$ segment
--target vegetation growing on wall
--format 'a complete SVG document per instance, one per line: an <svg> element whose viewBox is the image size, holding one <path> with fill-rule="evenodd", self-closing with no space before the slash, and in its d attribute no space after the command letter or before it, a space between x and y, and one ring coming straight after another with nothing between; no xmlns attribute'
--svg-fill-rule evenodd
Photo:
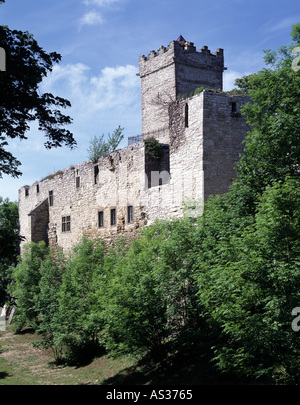
<svg viewBox="0 0 300 405"><path fill-rule="evenodd" d="M157 160L161 159L164 153L163 148L163 147L154 137L150 137L148 138L143 140L143 141L145 145L145 153L153 159Z"/></svg>
<svg viewBox="0 0 300 405"><path fill-rule="evenodd" d="M88 159L95 163L96 163L101 156L104 156L116 150L120 143L124 137L123 132L124 129L119 126L115 130L112 135L108 133L108 138L106 141L104 138L104 133L100 136L96 136L91 139L89 148L87 149L88 155Z"/></svg>

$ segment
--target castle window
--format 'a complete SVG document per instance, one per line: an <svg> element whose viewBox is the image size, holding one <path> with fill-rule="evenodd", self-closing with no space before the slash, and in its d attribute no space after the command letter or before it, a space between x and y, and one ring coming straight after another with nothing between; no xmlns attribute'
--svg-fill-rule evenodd
<svg viewBox="0 0 300 405"><path fill-rule="evenodd" d="M70 216L64 216L66 217L62 217L62 232L69 232L71 230L70 227Z"/></svg>
<svg viewBox="0 0 300 405"><path fill-rule="evenodd" d="M111 225L116 225L116 209L111 209Z"/></svg>
<svg viewBox="0 0 300 405"><path fill-rule="evenodd" d="M98 226L99 228L104 227L104 212L102 211L98 211Z"/></svg>
<svg viewBox="0 0 300 405"><path fill-rule="evenodd" d="M237 112L237 103L236 102L232 102L231 105L232 111L230 112L235 113Z"/></svg>
<svg viewBox="0 0 300 405"><path fill-rule="evenodd" d="M78 177L80 176L76 177L76 188L80 188L80 177Z"/></svg>
<svg viewBox="0 0 300 405"><path fill-rule="evenodd" d="M37 184L36 189L37 195L39 192L39 184Z"/></svg>
<svg viewBox="0 0 300 405"><path fill-rule="evenodd" d="M97 184L99 180L99 168L97 164L95 167L94 165L94 184Z"/></svg>
<svg viewBox="0 0 300 405"><path fill-rule="evenodd" d="M49 191L49 205L52 206L53 206L54 202L53 190L51 191Z"/></svg>
<svg viewBox="0 0 300 405"><path fill-rule="evenodd" d="M186 129L189 125L189 121L188 123L189 119L189 110L188 103L186 103L185 106L185 127Z"/></svg>
<svg viewBox="0 0 300 405"><path fill-rule="evenodd" d="M128 206L127 209L127 217L128 223L132 223L133 221L133 206Z"/></svg>
<svg viewBox="0 0 300 405"><path fill-rule="evenodd" d="M29 196L29 189L27 186L25 189L25 195L26 197Z"/></svg>

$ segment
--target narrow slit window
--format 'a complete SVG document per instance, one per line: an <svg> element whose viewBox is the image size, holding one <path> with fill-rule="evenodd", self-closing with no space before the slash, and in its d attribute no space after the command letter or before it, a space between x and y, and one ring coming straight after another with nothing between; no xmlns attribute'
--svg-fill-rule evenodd
<svg viewBox="0 0 300 405"><path fill-rule="evenodd" d="M99 168L97 164L95 167L94 165L94 184L97 184L99 180Z"/></svg>
<svg viewBox="0 0 300 405"><path fill-rule="evenodd" d="M71 220L70 221L70 216L64 216L66 217L62 217L62 232L70 232L71 228L70 224Z"/></svg>
<svg viewBox="0 0 300 405"><path fill-rule="evenodd" d="M233 102L231 103L232 113L236 113L237 111L237 103L235 102Z"/></svg>
<svg viewBox="0 0 300 405"><path fill-rule="evenodd" d="M128 206L127 209L127 215L128 223L132 223L133 221L133 206Z"/></svg>
<svg viewBox="0 0 300 405"><path fill-rule="evenodd" d="M185 105L185 128L188 128L189 124L189 107L187 102Z"/></svg>
<svg viewBox="0 0 300 405"><path fill-rule="evenodd" d="M116 209L111 209L111 225L116 225Z"/></svg>
<svg viewBox="0 0 300 405"><path fill-rule="evenodd" d="M98 227L100 228L104 227L104 212L102 211L98 211Z"/></svg>
<svg viewBox="0 0 300 405"><path fill-rule="evenodd" d="M76 188L80 188L80 178L78 175L76 178Z"/></svg>
<svg viewBox="0 0 300 405"><path fill-rule="evenodd" d="M38 194L40 190L39 189L39 184L37 184L36 189L37 194Z"/></svg>
<svg viewBox="0 0 300 405"><path fill-rule="evenodd" d="M27 186L25 189L25 195L26 197L29 196L29 189Z"/></svg>
<svg viewBox="0 0 300 405"><path fill-rule="evenodd" d="M54 202L53 190L51 191L49 191L49 205L52 206L53 206Z"/></svg>

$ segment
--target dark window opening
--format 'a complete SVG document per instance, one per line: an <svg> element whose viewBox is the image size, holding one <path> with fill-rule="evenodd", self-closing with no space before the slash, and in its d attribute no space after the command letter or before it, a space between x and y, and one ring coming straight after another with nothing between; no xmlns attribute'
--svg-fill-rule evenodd
<svg viewBox="0 0 300 405"><path fill-rule="evenodd" d="M189 108L187 102L185 105L185 128L188 128L189 124Z"/></svg>
<svg viewBox="0 0 300 405"><path fill-rule="evenodd" d="M76 177L76 188L80 188L80 177Z"/></svg>
<svg viewBox="0 0 300 405"><path fill-rule="evenodd" d="M133 221L133 206L128 206L127 209L127 215L128 223L134 222Z"/></svg>
<svg viewBox="0 0 300 405"><path fill-rule="evenodd" d="M62 217L62 232L69 232L71 230L70 227L70 216L64 216L66 217Z"/></svg>
<svg viewBox="0 0 300 405"><path fill-rule="evenodd" d="M104 213L103 211L99 211L98 214L98 225L99 229L100 227L104 227Z"/></svg>
<svg viewBox="0 0 300 405"><path fill-rule="evenodd" d="M116 209L111 209L111 225L116 225Z"/></svg>
<svg viewBox="0 0 300 405"><path fill-rule="evenodd" d="M37 194L38 194L40 190L39 189L39 184L37 184L36 189Z"/></svg>
<svg viewBox="0 0 300 405"><path fill-rule="evenodd" d="M29 196L29 188L26 187L25 190L25 195L26 197Z"/></svg>
<svg viewBox="0 0 300 405"><path fill-rule="evenodd" d="M49 191L49 205L52 206L53 206L54 202L54 200L53 191Z"/></svg>
<svg viewBox="0 0 300 405"><path fill-rule="evenodd" d="M233 102L231 103L232 113L236 113L237 111L237 103L235 102Z"/></svg>
<svg viewBox="0 0 300 405"><path fill-rule="evenodd" d="M99 180L99 169L98 165L96 166L94 166L94 184L97 184Z"/></svg>

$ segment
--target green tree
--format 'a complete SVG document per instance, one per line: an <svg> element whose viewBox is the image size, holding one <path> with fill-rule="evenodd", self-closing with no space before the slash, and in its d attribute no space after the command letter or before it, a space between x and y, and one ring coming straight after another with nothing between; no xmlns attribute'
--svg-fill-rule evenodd
<svg viewBox="0 0 300 405"><path fill-rule="evenodd" d="M15 30L11 30L6 26L0 26L0 44L6 51L6 71L0 73L0 87L1 91L0 110L0 177L3 173L17 177L21 175L19 167L21 163L6 148L10 139L18 138L22 140L27 139L26 133L29 129L31 122L37 120L39 124L39 128L46 135L45 147L49 149L53 147L60 147L64 145L73 148L76 144L71 132L62 127L71 123L71 118L62 113L61 109L70 106L70 102L63 98L55 96L49 93L41 93L39 86L43 79L53 69L53 65L61 60L61 55L55 52L47 53L41 48L31 33Z"/></svg>
<svg viewBox="0 0 300 405"><path fill-rule="evenodd" d="M246 138L245 151L238 164L238 181L234 184L238 189L238 193L241 194L241 186L245 188L244 197L249 208L253 208L256 197L264 191L265 187L275 181L284 180L287 175L294 176L299 176L300 138L300 74L291 67L295 56L291 51L300 44L300 24L293 26L291 35L293 41L290 46L283 46L277 51L265 51L265 62L268 67L257 73L236 81L240 88L246 90L252 101L245 106L243 111L252 130Z"/></svg>
<svg viewBox="0 0 300 405"><path fill-rule="evenodd" d="M99 333L103 327L103 323L101 315L101 307L96 306L97 274L101 273L104 259L105 248L105 244L99 240L88 240L84 238L79 244L74 247L72 256L67 260L62 280L57 293L57 300L52 318L48 322L51 328L51 338L46 341L50 346L56 350L65 361L74 363L82 361L88 355L94 355L100 347L99 340Z"/></svg>
<svg viewBox="0 0 300 405"><path fill-rule="evenodd" d="M159 221L149 227L143 229L141 237L133 241L125 254L115 256L112 252L106 264L108 270L99 280L98 300L103 309L103 315L105 323L104 334L107 346L111 350L135 352L148 352L152 358L163 361L168 353L175 353L179 350L198 347L204 340L207 332L205 322L201 315L201 309L196 298L197 287L191 271L191 264L192 256L188 255L192 247L189 239L193 226L189 219L182 220Z"/></svg>
<svg viewBox="0 0 300 405"><path fill-rule="evenodd" d="M300 302L297 287L299 280L299 169L300 144L299 97L299 73L292 69L293 55L291 51L299 42L300 28L299 24L292 29L293 44L289 47L283 47L277 52L267 51L266 64L272 66L240 81L252 100L244 109L248 122L253 127L245 141L245 151L238 165L238 176L228 194L210 199L205 206L203 218L199 219L193 236L195 251L195 271L198 275L199 298L213 327L219 330L219 338L214 342L215 362L223 371L234 372L241 376L269 378L273 381L296 381L299 377L298 368L299 348L298 337L291 327L291 311Z"/></svg>
<svg viewBox="0 0 300 405"><path fill-rule="evenodd" d="M116 150L121 141L125 137L122 133L124 129L119 126L115 130L112 135L108 133L108 138L107 142L104 138L104 133L100 136L96 136L91 139L89 147L87 150L88 154L88 159L95 163L100 158L98 157L104 156L113 151Z"/></svg>
<svg viewBox="0 0 300 405"><path fill-rule="evenodd" d="M40 292L40 287L39 285L42 275L41 269L43 266L48 268L52 266L53 262L51 254L50 248L46 246L45 242L39 242L38 244L32 243L26 244L24 248L24 253L22 259L18 265L14 268L12 276L13 282L11 286L11 293L15 302L17 307L16 314L14 317L14 323L17 330L21 330L25 326L29 326L35 329L37 329L39 321L39 308L36 306Z"/></svg>
<svg viewBox="0 0 300 405"><path fill-rule="evenodd" d="M7 292L7 288L11 280L11 267L17 264L19 249L19 244L20 240L19 233L18 208L17 203L11 202L7 199L0 198L0 306L4 304L8 294Z"/></svg>
<svg viewBox="0 0 300 405"><path fill-rule="evenodd" d="M291 328L292 319L291 315L293 308L299 306L300 294L298 287L300 276L299 264L300 246L299 240L300 232L299 220L300 208L300 179L287 179L286 182L275 183L267 188L260 199L253 224L224 238L214 239L214 247L211 256L207 252L198 254L199 271L198 275L199 295L201 302L206 308L212 321L220 331L219 342L215 342L215 360L221 369L228 372L234 372L241 376L260 378L264 376L273 381L290 382L299 380L299 337Z"/></svg>

